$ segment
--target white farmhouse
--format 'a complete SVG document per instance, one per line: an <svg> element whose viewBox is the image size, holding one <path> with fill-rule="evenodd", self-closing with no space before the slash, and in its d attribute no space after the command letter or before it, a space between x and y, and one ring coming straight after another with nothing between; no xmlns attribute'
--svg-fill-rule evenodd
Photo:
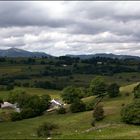
<svg viewBox="0 0 140 140"><path fill-rule="evenodd" d="M2 103L1 104L1 109L15 109L16 112L20 112L20 108L17 107L17 104L13 104L8 102L4 102Z"/></svg>
<svg viewBox="0 0 140 140"><path fill-rule="evenodd" d="M63 106L64 105L66 104L63 104L60 100L52 99L50 103L51 103L50 107L47 111L49 112L57 109Z"/></svg>

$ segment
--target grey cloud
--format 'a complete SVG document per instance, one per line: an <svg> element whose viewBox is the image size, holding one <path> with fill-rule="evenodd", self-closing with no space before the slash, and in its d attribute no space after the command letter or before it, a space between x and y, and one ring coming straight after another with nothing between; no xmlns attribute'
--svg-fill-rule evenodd
<svg viewBox="0 0 140 140"><path fill-rule="evenodd" d="M68 24L69 22L67 18L67 20L63 19L57 19L57 17L53 17L47 10L47 8L48 6L43 9L42 10L40 6L39 8L36 2L1 2L0 3L0 26L4 27L13 26L48 26L53 28L56 27L64 26Z"/></svg>
<svg viewBox="0 0 140 140"><path fill-rule="evenodd" d="M5 47L18 47L32 51L44 51L51 54L56 55L63 55L69 53L77 54L88 53L97 53L106 52L131 54L133 49L133 55L140 55L140 6L140 2L120 2L122 1L114 2L96 2L92 1L86 2L87 1L81 2L72 1L66 2L52 2L48 1L44 2L11 2L5 1L7 2L0 2L0 48Z"/></svg>

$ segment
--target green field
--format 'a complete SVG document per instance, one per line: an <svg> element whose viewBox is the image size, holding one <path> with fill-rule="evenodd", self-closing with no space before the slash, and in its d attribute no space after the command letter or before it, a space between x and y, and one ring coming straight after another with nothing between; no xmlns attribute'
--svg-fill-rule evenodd
<svg viewBox="0 0 140 140"><path fill-rule="evenodd" d="M137 84L128 85L120 88L121 94L119 97L112 99L106 98L102 103L104 107L105 113L105 119L102 121L95 124L96 126L92 128L90 122L91 124L92 116L92 111L83 112L79 113L68 113L63 115L59 115L55 113L51 113L45 114L39 117L24 120L15 122L4 122L0 123L0 138L3 139L10 139L8 138L15 139L20 139L38 138L36 135L36 129L41 123L46 122L52 122L56 123L59 127L58 132L60 132L56 135L53 135L52 138L75 139L75 138L80 139L94 139L92 138L99 139L131 139L135 138L140 139L140 126L129 125L125 124L121 121L120 115L120 111L122 107L122 104L127 104L131 102L133 98L132 89L138 84L136 83ZM60 91L46 90L42 89L28 88L23 89L28 92L28 93L41 95L42 94L49 94L54 98L59 98L60 96ZM87 102L95 98L92 96L84 99L82 101ZM127 91L131 94L128 96L124 95ZM4 96L5 92L1 93L3 92L0 93L3 97Z"/></svg>
<svg viewBox="0 0 140 140"><path fill-rule="evenodd" d="M38 96L42 95L45 95L46 94L50 95L52 99L55 98L55 99L60 98L61 91L57 90L46 89L36 88L27 88L21 87L17 87L12 90L10 91L0 91L0 98L2 98L7 99L7 98L11 91L18 90L22 90L30 94L35 95L40 95Z"/></svg>

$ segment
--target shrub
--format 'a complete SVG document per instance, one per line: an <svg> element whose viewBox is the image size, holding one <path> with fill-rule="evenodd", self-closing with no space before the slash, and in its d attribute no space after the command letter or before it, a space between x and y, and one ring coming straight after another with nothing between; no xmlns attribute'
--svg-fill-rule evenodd
<svg viewBox="0 0 140 140"><path fill-rule="evenodd" d="M66 109L64 107L60 107L57 111L58 114L65 114L66 113Z"/></svg>
<svg viewBox="0 0 140 140"><path fill-rule="evenodd" d="M93 116L97 122L98 121L103 120L104 116L104 112L103 107L102 105L97 105L93 113Z"/></svg>
<svg viewBox="0 0 140 140"><path fill-rule="evenodd" d="M75 100L75 102L71 104L70 109L72 113L81 112L85 111L86 107L84 103L80 100Z"/></svg>
<svg viewBox="0 0 140 140"><path fill-rule="evenodd" d="M48 137L53 133L51 132L55 129L57 129L57 125L55 124L50 123L46 122L44 123L37 128L37 133L38 137Z"/></svg>
<svg viewBox="0 0 140 140"><path fill-rule="evenodd" d="M16 112L12 112L11 115L11 120L13 121L17 121L22 119L21 115L19 114L21 113Z"/></svg>
<svg viewBox="0 0 140 140"><path fill-rule="evenodd" d="M30 118L36 116L36 115L33 109L29 108L25 108L27 109L22 109L22 111L20 113L22 119L25 119Z"/></svg>
<svg viewBox="0 0 140 140"><path fill-rule="evenodd" d="M123 121L129 124L135 124L140 125L140 100L135 100L134 102L122 108L121 113L122 121Z"/></svg>

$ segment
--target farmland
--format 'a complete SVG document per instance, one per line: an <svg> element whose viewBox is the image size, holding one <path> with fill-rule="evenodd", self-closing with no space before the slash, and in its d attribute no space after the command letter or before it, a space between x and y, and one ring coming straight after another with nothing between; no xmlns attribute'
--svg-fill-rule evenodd
<svg viewBox="0 0 140 140"><path fill-rule="evenodd" d="M72 86L83 90L81 100L86 104L90 103L95 101L96 95L92 95L91 93L88 93L92 79L99 76L105 80L106 85L109 85L113 83L117 83L120 87L119 89L120 95L114 98L110 98L107 96L99 103L103 106L105 117L104 119L100 121L95 123L95 127L92 127L91 125L93 110L87 110L83 112L72 113L69 108L70 104L66 105L67 114L59 114L56 112L46 112L40 115L30 118L17 121L11 121L7 119L9 121L0 122L0 139L8 139L13 138L20 139L39 138L36 133L36 129L44 122L52 122L58 125L58 129L56 130L56 134L51 135L52 138L57 138L64 139L68 138L72 139L89 139L93 138L97 139L104 138L102 139L113 138L111 139L134 138L132 137L140 138L139 126L135 125L130 125L126 124L122 121L120 113L123 106L128 104L132 102L134 97L133 92L134 87L136 87L140 81L139 66L139 61L129 60L123 60L103 59L104 63L103 65L94 64L101 60L97 57L92 65L92 61L89 63L83 61L75 58L69 58L62 58L6 58L4 62L0 62L0 99L7 101L11 93L18 91L24 91L32 97L48 95L53 99L58 99L62 101L62 97L63 89L68 86ZM0 115L4 112L0 109ZM8 115L6 117L10 117Z"/></svg>

